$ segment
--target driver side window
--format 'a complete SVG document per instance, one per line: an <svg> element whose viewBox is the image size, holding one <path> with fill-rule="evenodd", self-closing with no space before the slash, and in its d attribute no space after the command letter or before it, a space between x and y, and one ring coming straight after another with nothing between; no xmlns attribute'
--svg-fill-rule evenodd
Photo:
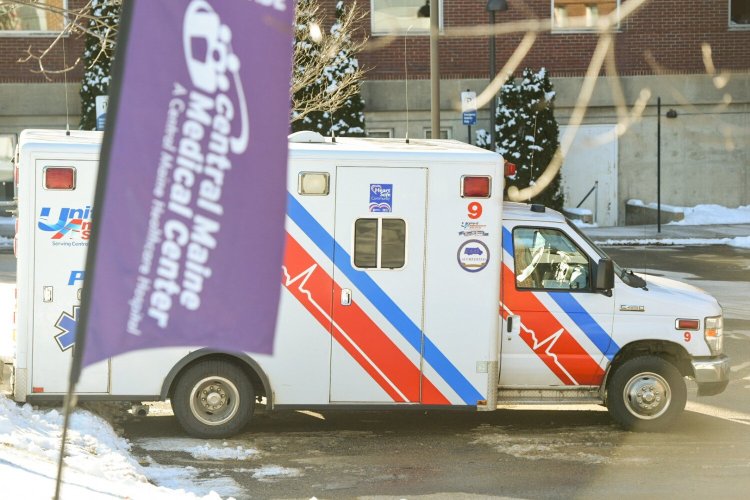
<svg viewBox="0 0 750 500"><path fill-rule="evenodd" d="M513 230L514 260L516 280L516 287L520 289L543 290L590 290L590 268L587 256L561 231L545 228L518 227Z"/></svg>

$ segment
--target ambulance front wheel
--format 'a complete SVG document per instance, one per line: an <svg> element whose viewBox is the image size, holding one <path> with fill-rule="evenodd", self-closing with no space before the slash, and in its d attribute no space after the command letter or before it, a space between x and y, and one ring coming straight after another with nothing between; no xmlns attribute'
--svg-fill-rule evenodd
<svg viewBox="0 0 750 500"><path fill-rule="evenodd" d="M180 424L189 435L200 438L225 438L240 432L249 422L253 412L255 395L252 384L242 369L233 363L220 360L209 360L200 362L188 368L178 379L171 401L174 414Z"/></svg>
<svg viewBox="0 0 750 500"><path fill-rule="evenodd" d="M607 407L613 419L627 430L646 431L660 431L668 427L684 409L687 397L686 385L683 377L675 366L664 359L656 356L641 356L626 361L615 370L607 386Z"/></svg>

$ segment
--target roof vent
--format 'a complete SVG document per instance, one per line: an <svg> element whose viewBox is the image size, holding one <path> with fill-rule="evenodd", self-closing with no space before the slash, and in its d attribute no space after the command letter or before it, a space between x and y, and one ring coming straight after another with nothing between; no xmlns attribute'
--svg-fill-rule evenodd
<svg viewBox="0 0 750 500"><path fill-rule="evenodd" d="M324 143L325 139L320 133L312 131L301 131L290 134L288 137L288 141L291 143Z"/></svg>
<svg viewBox="0 0 750 500"><path fill-rule="evenodd" d="M530 208L532 212L541 213L545 213L546 209L545 205L539 204L532 204Z"/></svg>

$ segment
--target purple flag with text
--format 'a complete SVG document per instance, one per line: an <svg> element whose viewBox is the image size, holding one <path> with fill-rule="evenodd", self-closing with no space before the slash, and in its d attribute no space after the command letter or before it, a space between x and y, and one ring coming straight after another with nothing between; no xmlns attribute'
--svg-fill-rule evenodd
<svg viewBox="0 0 750 500"><path fill-rule="evenodd" d="M128 351L165 346L193 346L271 354L280 289L280 271L284 248L284 225L294 3L290 0L249 0L239 1L177 0L162 2L131 0L124 5L94 209L93 232L87 263L80 329L71 381L76 382L81 367Z"/></svg>

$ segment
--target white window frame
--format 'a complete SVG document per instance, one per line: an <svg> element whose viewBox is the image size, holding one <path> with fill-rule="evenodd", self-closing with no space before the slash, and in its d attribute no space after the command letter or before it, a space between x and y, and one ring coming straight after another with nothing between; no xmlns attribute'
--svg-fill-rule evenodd
<svg viewBox="0 0 750 500"><path fill-rule="evenodd" d="M750 30L750 22L746 23L737 23L733 22L732 17L732 2L738 0L728 0L728 27L732 30ZM747 2L750 2L750 0L743 0Z"/></svg>
<svg viewBox="0 0 750 500"><path fill-rule="evenodd" d="M380 28L376 29L375 22L375 2L378 0L370 0L370 27L372 36L397 35L404 35L408 33L409 35L416 34L422 35L429 34L429 17L428 19L427 28L410 27L404 27L391 30ZM440 5L439 8L439 30L442 31L444 23L444 0L438 0ZM436 0L431 0L429 1L433 2ZM419 6L416 7L418 10Z"/></svg>
<svg viewBox="0 0 750 500"><path fill-rule="evenodd" d="M0 37L45 37L56 36L63 30L24 30L20 31L14 30L8 30L0 29ZM62 9L68 9L69 5L69 0L62 0ZM69 20L67 16L63 16L63 28L67 25Z"/></svg>
<svg viewBox="0 0 750 500"><path fill-rule="evenodd" d="M591 26L582 26L568 27L557 25L555 19L556 19L555 12L555 4L556 0L550 0L550 21L551 31L554 33L567 33L588 32L597 31L596 20L592 21ZM623 0L611 0L616 2L615 10L619 15L621 4ZM619 30L622 24L618 23L614 28L615 30ZM586 0L582 0L581 3L586 3Z"/></svg>

